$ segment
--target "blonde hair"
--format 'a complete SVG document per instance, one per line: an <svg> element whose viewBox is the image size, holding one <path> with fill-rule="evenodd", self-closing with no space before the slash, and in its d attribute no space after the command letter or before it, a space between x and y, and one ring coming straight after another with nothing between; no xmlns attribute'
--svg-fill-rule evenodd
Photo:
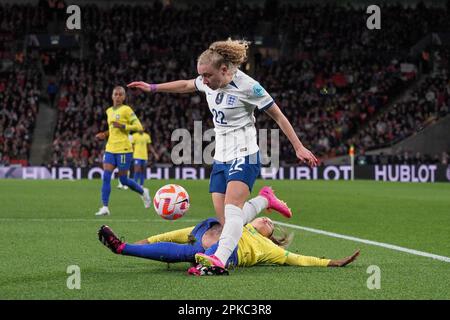
<svg viewBox="0 0 450 320"><path fill-rule="evenodd" d="M206 50L199 56L198 61L199 64L210 64L218 70L223 64L228 67L226 68L233 69L237 68L247 60L247 51L251 42L244 40L233 40L229 38L224 41L218 41L211 44L207 50Z"/></svg>
<svg viewBox="0 0 450 320"><path fill-rule="evenodd" d="M270 240L275 244L285 249L292 243L294 235L293 233L289 233L283 228L277 226L277 227L274 228L274 232L276 229L280 235L274 235L275 232L271 235L269 237Z"/></svg>

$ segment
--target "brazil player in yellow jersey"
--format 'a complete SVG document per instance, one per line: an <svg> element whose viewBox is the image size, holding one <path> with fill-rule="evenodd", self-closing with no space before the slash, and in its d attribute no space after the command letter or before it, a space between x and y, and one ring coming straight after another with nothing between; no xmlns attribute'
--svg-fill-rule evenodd
<svg viewBox="0 0 450 320"><path fill-rule="evenodd" d="M195 263L195 254L202 252L209 254L216 252L222 227L216 218L209 218L194 226L152 236L133 244L126 243L119 240L110 227L102 226L98 232L99 240L116 254L138 257L170 263L181 262L188 262ZM239 241L237 246L227 263L227 267L247 267L262 264L268 264L310 267L342 267L354 261L359 256L360 250L355 251L352 255L342 259L334 260L296 254L285 249L290 242L291 237L286 234L280 237L274 236L274 223L267 217L255 219L243 227L243 234ZM206 267L201 265L196 265L187 270L190 275L206 275L213 274L217 275L228 274L227 269Z"/></svg>
<svg viewBox="0 0 450 320"><path fill-rule="evenodd" d="M134 174L134 180L142 186L144 185L145 176L145 172L147 164L148 158L148 152L149 150L158 161L159 156L151 144L152 142L151 138L149 134L144 132L144 130L140 130L132 135L131 140L133 147Z"/></svg>
<svg viewBox="0 0 450 320"><path fill-rule="evenodd" d="M130 131L137 131L142 130L142 125L131 108L123 103L126 97L125 88L118 86L114 88L112 95L113 105L106 112L107 116L108 130L97 134L96 138L101 140L108 139L104 156L103 161L102 194L103 207L95 214L98 216L109 215L110 213L108 206L111 189L111 179L113 171L117 167L120 182L134 191L140 194L144 202L145 208L149 208L151 204L151 200L148 189L142 187L133 180L128 178L128 172L131 165L133 150L128 135Z"/></svg>
<svg viewBox="0 0 450 320"><path fill-rule="evenodd" d="M215 254L223 227L217 218L209 218L192 227L182 229L150 237L134 244L123 243L108 226L102 226L98 232L99 240L117 254L140 257L165 262L195 262L197 254ZM255 209L251 214L247 216L242 230L243 234L232 254L227 261L226 266L251 266L264 263L271 264L305 266L315 266L330 267L343 266L355 260L359 254L359 250L349 257L339 260L323 259L295 254L285 249L291 241L291 237L285 233L282 237L274 236L274 224L268 217L260 218L255 217L268 205L266 204ZM229 274L225 268L197 264L189 269L188 273L194 275ZM267 191L270 187L264 186L257 197L259 201L268 202L275 194L269 195Z"/></svg>

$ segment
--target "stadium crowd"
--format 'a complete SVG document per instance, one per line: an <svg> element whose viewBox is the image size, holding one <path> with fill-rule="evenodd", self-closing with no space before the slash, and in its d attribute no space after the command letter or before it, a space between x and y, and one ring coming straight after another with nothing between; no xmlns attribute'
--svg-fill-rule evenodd
<svg viewBox="0 0 450 320"><path fill-rule="evenodd" d="M418 87L413 90L411 94L400 102L396 103L389 109L370 120L365 128L359 131L352 141L356 145L361 149L368 150L378 147L388 146L400 141L409 136L424 129L428 125L445 116L450 113L450 51L445 47L439 54L439 68L440 72L429 76Z"/></svg>
<svg viewBox="0 0 450 320"><path fill-rule="evenodd" d="M291 50L288 58L279 58L262 50L255 55L254 76L274 98L292 123L300 137L321 158L347 154L349 145L353 144L362 152L396 142L408 136L449 112L450 95L448 51L442 54L444 73L429 77L408 100L387 107L396 95L407 87L417 75L402 72L401 63L416 63L407 56L409 48L429 32L443 31L450 24L445 11L435 8L404 9L399 6L392 6L383 17L383 25L390 28L389 36L380 32L370 32L365 28L356 28L356 24L365 24L366 15L361 14L361 10L337 7L297 6L250 7L239 2L221 2L220 7L201 7L195 4L188 9L178 9L155 1L152 5L142 6L115 5L109 8L101 8L95 5L83 6L83 32L91 52L87 59L82 60L65 57L60 62L55 105L59 114L54 136L51 166L78 166L99 165L102 160L103 143L94 139L95 133L106 128L105 110L110 104L112 87L136 80L150 81L155 83L197 76L195 58L210 42L230 36L252 38L263 29L275 36L286 34ZM213 127L210 114L201 94L185 95L153 94L147 95L127 90L128 100L152 138L161 163L170 163L170 151L177 142L170 139L173 129L186 128L193 134L194 121L202 121L203 131ZM285 163L296 163L295 155L285 137L280 133L280 152ZM264 114L257 114L257 128L275 128L276 124ZM45 14L40 7L38 17ZM405 25L409 31L405 37Z"/></svg>
<svg viewBox="0 0 450 320"><path fill-rule="evenodd" d="M0 163L4 165L15 164L27 165L30 154L32 135L38 110L40 96L41 76L39 72L31 67L32 66L17 66L10 72L0 73Z"/></svg>

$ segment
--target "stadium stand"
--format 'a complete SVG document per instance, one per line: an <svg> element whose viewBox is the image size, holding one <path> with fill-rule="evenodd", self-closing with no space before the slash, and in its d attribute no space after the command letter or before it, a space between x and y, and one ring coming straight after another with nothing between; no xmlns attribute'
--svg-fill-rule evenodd
<svg viewBox="0 0 450 320"><path fill-rule="evenodd" d="M300 137L323 159L347 154L349 145L354 144L361 153L397 142L449 113L450 95L448 49L440 52L440 64L445 71L440 74L430 74L409 99L393 104L394 99L420 77L417 70L406 74L402 69L402 62L419 67L420 59L408 55L410 48L425 35L449 29L450 23L446 12L438 8L391 6L383 17L383 26L390 29L389 36L362 28L355 28L355 24L366 23L360 9L335 6L281 5L269 8L222 2L219 7L193 5L187 8L164 7L158 0L149 5L115 5L111 7L92 5L83 6L83 36L89 51L83 58L59 57L59 69L55 70L57 82L51 89L58 88L54 103L58 111L58 119L54 133L51 166L88 166L101 164L103 143L94 140L95 133L106 128L104 111L109 106L112 87L139 79L157 82L196 77L195 58L210 42L230 36L252 38L263 30L276 38L285 35L281 42L283 49L275 54L262 50L254 55L254 75L272 95L293 124ZM128 91L129 101L151 135L161 163L170 163L170 150L176 142L169 141L172 131L177 128L186 128L193 133L194 120L203 121L203 131L212 127L209 110L200 95L176 95L160 94L146 95ZM0 27L24 33L29 27L45 29L44 19L59 9L50 8L44 0L38 7L23 6L18 10L8 6L0 6L0 16L7 17ZM23 146L11 146L20 142L10 142L1 150L5 159L27 159ZM280 135L284 163L296 163L295 154L284 136ZM269 128L277 126L264 114L257 114L258 127ZM3 137L11 133L11 121L1 116ZM29 124L25 129L29 144L33 129L32 120L28 117ZM37 95L39 86L31 86L25 94ZM38 75L26 75L34 83L39 83ZM9 112L2 98L3 114ZM401 30L408 25L407 36ZM440 155L431 155L431 159L439 159ZM26 23L17 23L25 19Z"/></svg>

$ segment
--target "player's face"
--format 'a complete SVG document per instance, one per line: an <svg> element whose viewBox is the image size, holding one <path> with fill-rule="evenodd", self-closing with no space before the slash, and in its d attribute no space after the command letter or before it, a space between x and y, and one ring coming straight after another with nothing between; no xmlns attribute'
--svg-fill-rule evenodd
<svg viewBox="0 0 450 320"><path fill-rule="evenodd" d="M213 67L211 64L197 64L198 74L202 76L203 80L203 83L213 90L217 90L218 88L223 87L226 83L228 70L225 65L218 69Z"/></svg>
<svg viewBox="0 0 450 320"><path fill-rule="evenodd" d="M122 89L114 89L112 95L113 104L116 106L123 104L124 101L126 96L125 95L125 91Z"/></svg>
<svg viewBox="0 0 450 320"><path fill-rule="evenodd" d="M274 229L274 225L271 219L267 218L268 217L264 217L260 218L257 218L251 223L259 233L265 237L270 237L273 233Z"/></svg>

